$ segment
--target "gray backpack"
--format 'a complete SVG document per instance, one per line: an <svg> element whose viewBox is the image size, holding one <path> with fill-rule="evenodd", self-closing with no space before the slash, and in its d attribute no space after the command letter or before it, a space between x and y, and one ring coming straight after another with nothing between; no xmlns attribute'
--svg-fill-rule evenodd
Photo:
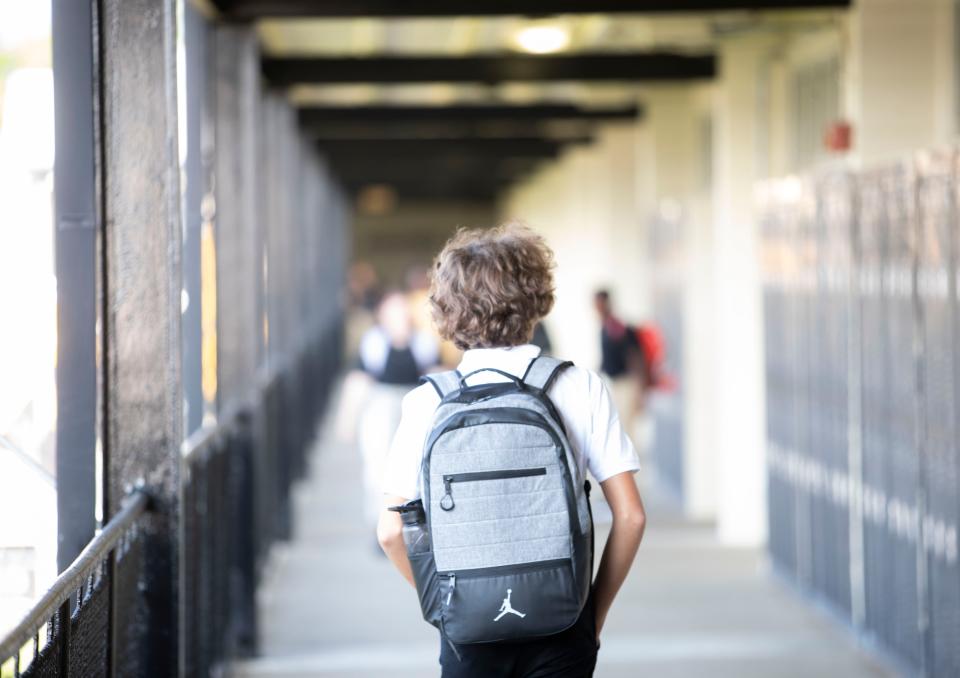
<svg viewBox="0 0 960 678"><path fill-rule="evenodd" d="M532 361L522 379L493 368L511 381L472 385L466 382L475 372L462 376L454 371L427 376L441 398L422 457L421 488L431 550L410 557L424 617L452 643L475 643L524 639L555 634L575 624L589 594L592 575L593 530L588 497L589 483L582 478L560 417L546 393L557 375L572 363L541 356Z"/></svg>

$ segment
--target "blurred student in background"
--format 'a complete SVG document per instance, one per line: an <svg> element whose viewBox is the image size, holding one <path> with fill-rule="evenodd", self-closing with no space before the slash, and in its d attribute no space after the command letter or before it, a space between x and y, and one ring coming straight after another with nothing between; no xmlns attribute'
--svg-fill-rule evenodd
<svg viewBox="0 0 960 678"><path fill-rule="evenodd" d="M411 309L413 316L413 323L416 330L433 336L438 345L439 358L438 363L446 368L451 369L459 363L462 353L452 342L441 337L432 320L428 297L430 284L428 269L424 266L414 266L406 272L405 279Z"/></svg>
<svg viewBox="0 0 960 678"><path fill-rule="evenodd" d="M344 364L353 365L357 363L360 339L367 330L375 324L375 313L380 294L380 280L375 268L370 262L361 260L352 263L347 272L344 349Z"/></svg>
<svg viewBox="0 0 960 678"><path fill-rule="evenodd" d="M372 527L376 524L381 505L380 476L382 472L383 460L399 420L402 397L412 388L418 385L419 378L438 362L438 345L431 333L416 329L408 295L398 290L386 293L377 306L374 325L360 337L356 369L347 377L338 428L342 440L356 442L363 459L363 479L365 491L365 511Z"/></svg>
<svg viewBox="0 0 960 678"><path fill-rule="evenodd" d="M645 393L647 385L647 370L635 328L625 323L614 312L609 290L601 289L594 294L594 305L601 323L600 341L601 345L601 372L608 378L614 402L625 429L633 440L638 449L644 448L637 436L638 422L643 413Z"/></svg>

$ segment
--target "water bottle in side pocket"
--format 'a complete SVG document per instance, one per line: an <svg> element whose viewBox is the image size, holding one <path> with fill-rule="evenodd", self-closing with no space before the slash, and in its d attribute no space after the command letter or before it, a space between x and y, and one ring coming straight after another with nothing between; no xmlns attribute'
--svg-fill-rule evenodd
<svg viewBox="0 0 960 678"><path fill-rule="evenodd" d="M430 552L431 548L430 536L426 528L426 518L422 500L418 499L401 505L389 507L389 510L400 513L402 523L402 534L408 556L413 556L418 554Z"/></svg>

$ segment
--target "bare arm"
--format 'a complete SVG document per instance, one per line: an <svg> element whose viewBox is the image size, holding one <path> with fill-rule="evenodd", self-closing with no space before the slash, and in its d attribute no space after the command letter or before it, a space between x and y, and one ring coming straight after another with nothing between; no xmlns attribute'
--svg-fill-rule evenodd
<svg viewBox="0 0 960 678"><path fill-rule="evenodd" d="M386 506L392 506L406 503L408 499L397 496L389 496L385 498L385 507L381 512L377 528L377 536L381 547L387 556L399 572L411 585L415 586L412 570L408 559L402 535L402 521L399 513L387 510Z"/></svg>
<svg viewBox="0 0 960 678"><path fill-rule="evenodd" d="M601 559L594 584L594 590L596 614L596 625L598 637L613 601L632 565L642 538L646 521L645 511L632 473L625 472L613 476L601 483L601 488L612 512L613 522Z"/></svg>

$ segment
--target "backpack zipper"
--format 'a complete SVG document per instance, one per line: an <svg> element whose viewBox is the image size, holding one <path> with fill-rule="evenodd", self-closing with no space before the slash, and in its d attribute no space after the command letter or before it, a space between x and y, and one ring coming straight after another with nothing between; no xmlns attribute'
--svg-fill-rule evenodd
<svg viewBox="0 0 960 678"><path fill-rule="evenodd" d="M449 576L449 586L445 604L449 607L455 586L456 580L456 574L452 572Z"/></svg>
<svg viewBox="0 0 960 678"><path fill-rule="evenodd" d="M479 568L464 569L449 573L448 577L458 576L462 579L468 579L499 576L510 575L525 572L554 569L563 566L571 566L571 558L562 558L528 562L509 565L491 566Z"/></svg>
<svg viewBox="0 0 960 678"><path fill-rule="evenodd" d="M546 475L547 471L545 467L519 469L448 474L443 475L445 493L440 501L440 507L444 510L448 511L453 509L455 505L452 495L452 483L457 482L464 482L516 478Z"/></svg>

